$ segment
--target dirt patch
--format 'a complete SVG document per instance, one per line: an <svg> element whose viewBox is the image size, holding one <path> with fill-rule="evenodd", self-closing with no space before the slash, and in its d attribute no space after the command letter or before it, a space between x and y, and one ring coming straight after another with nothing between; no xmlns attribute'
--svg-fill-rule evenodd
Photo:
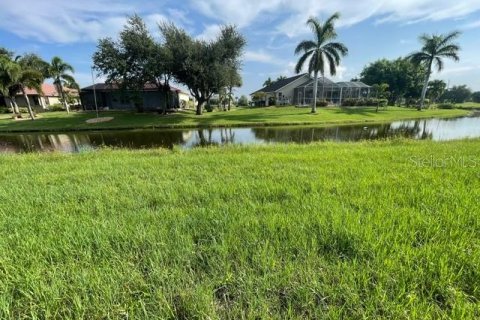
<svg viewBox="0 0 480 320"><path fill-rule="evenodd" d="M86 123L91 124L107 122L111 121L115 118L111 117L102 117L100 118L95 118L86 120Z"/></svg>

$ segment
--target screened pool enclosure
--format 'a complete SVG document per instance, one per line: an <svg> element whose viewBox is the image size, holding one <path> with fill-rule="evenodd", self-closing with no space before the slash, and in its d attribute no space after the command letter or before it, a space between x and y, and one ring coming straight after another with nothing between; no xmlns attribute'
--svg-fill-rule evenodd
<svg viewBox="0 0 480 320"><path fill-rule="evenodd" d="M317 89L317 100L325 100L331 104L341 104L346 99L355 99L370 98L371 87L359 81L345 82L338 82L336 83L326 78L319 78ZM299 86L294 89L293 98L293 103L296 105L311 105L313 102L313 95L314 81L310 80Z"/></svg>

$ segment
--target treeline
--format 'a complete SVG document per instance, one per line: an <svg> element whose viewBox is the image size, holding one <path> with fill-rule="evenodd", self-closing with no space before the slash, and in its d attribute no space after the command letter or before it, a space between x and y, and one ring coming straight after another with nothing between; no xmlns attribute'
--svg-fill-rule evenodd
<svg viewBox="0 0 480 320"><path fill-rule="evenodd" d="M35 116L27 94L27 88L35 89L39 94L43 94L42 89L43 82L47 79L52 79L54 84L59 92L65 109L69 111L64 87L78 90L79 87L74 78L70 73L74 72L73 67L58 57L52 58L51 62L44 61L39 55L32 53L21 55L15 55L15 53L5 48L0 48L0 93L4 98L6 102L10 102L15 117L21 117L21 113L16 100L16 96L20 94L23 95L26 101L28 110L31 120L35 120Z"/></svg>
<svg viewBox="0 0 480 320"><path fill-rule="evenodd" d="M426 72L425 67L420 64L415 64L406 58L400 58L393 60L382 59L374 62L365 67L361 73L359 79L352 79L359 80L373 87L372 93L373 97L388 99L389 105L400 104L404 104L408 106L415 106L419 104ZM428 82L426 94L426 104L433 103L463 103L469 101L480 102L480 92L474 92L465 85L454 86L449 89L446 82L442 80L433 80Z"/></svg>
<svg viewBox="0 0 480 320"><path fill-rule="evenodd" d="M107 83L116 83L121 89L133 92L141 92L146 84L155 85L159 91L163 91L166 100L164 113L169 107L170 82L175 81L188 87L197 102L196 113L201 115L205 103L215 94L222 94L228 97L228 105L231 104L233 88L241 86L242 80L240 75L241 63L240 58L246 42L244 38L234 26L223 26L217 38L211 41L206 41L194 38L181 29L171 23L159 23L159 30L161 39L157 41L150 33L143 20L139 15L131 16L116 40L109 38L100 39L93 59L96 70L107 78ZM142 99L132 99L139 112L143 111Z"/></svg>

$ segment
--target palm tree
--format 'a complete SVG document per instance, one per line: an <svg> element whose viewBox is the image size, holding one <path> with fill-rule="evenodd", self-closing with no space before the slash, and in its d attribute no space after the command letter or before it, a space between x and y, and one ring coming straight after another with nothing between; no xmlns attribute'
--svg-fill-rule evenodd
<svg viewBox="0 0 480 320"><path fill-rule="evenodd" d="M264 88L265 87L269 86L274 83L270 77L263 83Z"/></svg>
<svg viewBox="0 0 480 320"><path fill-rule="evenodd" d="M75 102L75 103L79 103L80 101L79 95L80 91L80 86L76 81L76 80L72 78L71 81L66 82L65 84L65 88L71 89L65 93L66 95L67 100L71 100ZM77 91L78 95L74 95L73 93Z"/></svg>
<svg viewBox="0 0 480 320"><path fill-rule="evenodd" d="M65 62L59 57L53 57L49 67L48 73L50 78L51 78L55 81L53 82L61 96L64 107L69 114L69 107L67 103L63 88L63 85L65 82L70 83L75 82L73 76L67 73L69 72L73 73L74 69L71 65Z"/></svg>
<svg viewBox="0 0 480 320"><path fill-rule="evenodd" d="M340 64L341 57L348 55L348 49L344 44L330 41L336 39L337 35L335 30L334 23L340 17L340 13L335 13L323 24L316 18L312 17L307 21L307 25L311 28L314 34L314 40L305 40L300 43L295 50L295 55L302 54L295 68L296 73L299 74L308 60L309 60L308 70L309 74L314 74L314 97L312 109L312 113L316 112L318 77L319 71L323 77L322 94L323 98L325 80L324 76L325 72L325 63L327 62L329 67L330 75L335 75L337 66Z"/></svg>
<svg viewBox="0 0 480 320"><path fill-rule="evenodd" d="M15 80L20 72L20 68L18 64L17 64L7 56L0 56L0 93L4 96L6 101L10 100L10 103L12 107L12 111L15 115L19 114L19 110L17 105L15 99L16 92L11 89L15 82Z"/></svg>
<svg viewBox="0 0 480 320"><path fill-rule="evenodd" d="M417 65L422 65L425 67L426 71L419 110L423 109L426 93L428 88L428 84L434 64L438 72L442 71L444 66L443 58L448 58L454 60L455 62L459 61L458 53L460 50L460 46L453 41L460 36L461 32L455 31L448 34L436 35L429 35L425 34L419 37L420 41L423 45L422 49L409 55L407 58L413 63Z"/></svg>
<svg viewBox="0 0 480 320"><path fill-rule="evenodd" d="M12 87L12 90L16 91L20 91L23 95L26 101L28 110L31 120L35 120L34 114L26 90L26 88L36 89L35 90L39 95L43 94L42 90L42 86L45 76L47 76L48 68L48 64L44 61L38 56L34 54L28 54L21 57L16 57L15 62L20 66L20 71L17 78L15 79L15 83Z"/></svg>

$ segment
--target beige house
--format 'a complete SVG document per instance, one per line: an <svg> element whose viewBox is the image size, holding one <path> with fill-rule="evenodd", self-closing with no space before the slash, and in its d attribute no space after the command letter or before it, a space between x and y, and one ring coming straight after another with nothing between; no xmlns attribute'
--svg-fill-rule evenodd
<svg viewBox="0 0 480 320"><path fill-rule="evenodd" d="M314 91L315 81L307 74L303 74L292 77L274 82L274 83L251 94L252 98L257 96L257 104L268 106L269 104L282 105L310 106L314 100ZM348 99L360 99L370 97L371 90L371 86L365 84L359 81L343 82L336 82L324 77L319 77L317 85L317 99L324 100L330 104L341 105L343 100Z"/></svg>
<svg viewBox="0 0 480 320"><path fill-rule="evenodd" d="M51 84L42 84L42 94L38 92L34 89L28 88L26 89L26 93L29 100L31 106L38 111L47 110L49 106L61 104L61 95L58 91L55 85ZM16 102L19 107L27 107L27 102L24 95L19 93L15 98ZM0 97L0 105L5 105L11 108L10 102L2 97ZM68 92L74 96L78 96L78 91L73 89L64 88L65 92Z"/></svg>
<svg viewBox="0 0 480 320"><path fill-rule="evenodd" d="M190 95L182 91L178 90L177 93L178 93L178 97L181 109L182 108L188 108L190 99Z"/></svg>
<svg viewBox="0 0 480 320"><path fill-rule="evenodd" d="M251 94L252 98L256 94L262 92L264 95L264 100L265 106L269 106L271 100L277 105L291 105L294 100L294 92L297 87L311 80L310 76L307 74L296 75L296 76L280 80Z"/></svg>

